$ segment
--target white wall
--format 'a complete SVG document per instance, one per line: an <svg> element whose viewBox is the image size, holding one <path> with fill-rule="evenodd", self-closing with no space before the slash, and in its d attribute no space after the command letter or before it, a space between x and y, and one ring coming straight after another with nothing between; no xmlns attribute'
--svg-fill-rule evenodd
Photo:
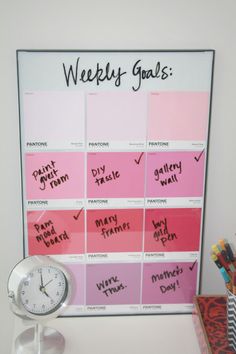
<svg viewBox="0 0 236 354"><path fill-rule="evenodd" d="M225 237L236 244L236 220L235 216L236 204L236 163L235 159L236 143L235 137L236 123L236 105L235 92L236 70L235 60L236 56L236 23L235 19L236 7L235 0L120 0L115 1L111 0L43 0L39 1L29 0L0 0L0 124L0 151L1 155L0 170L0 213L1 217L0 228L1 239L0 258L0 283L1 353L6 354L10 352L12 317L8 309L6 290L7 278L10 270L22 256L22 234L18 116L15 50L21 48L28 49L196 49L211 48L216 50L212 117L210 139L206 206L202 285L202 293L224 293L224 286L216 268L209 260L210 246L221 237Z"/></svg>

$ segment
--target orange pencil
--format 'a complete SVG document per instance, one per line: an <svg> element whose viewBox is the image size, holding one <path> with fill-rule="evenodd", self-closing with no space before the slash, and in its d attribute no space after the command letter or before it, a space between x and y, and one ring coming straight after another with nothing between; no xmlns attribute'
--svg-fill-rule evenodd
<svg viewBox="0 0 236 354"><path fill-rule="evenodd" d="M232 289L233 294L236 295L236 272L233 272L233 276Z"/></svg>

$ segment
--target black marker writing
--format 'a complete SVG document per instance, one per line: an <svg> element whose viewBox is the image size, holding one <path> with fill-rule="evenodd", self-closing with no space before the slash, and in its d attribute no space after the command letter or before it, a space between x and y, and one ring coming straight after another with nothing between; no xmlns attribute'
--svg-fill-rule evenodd
<svg viewBox="0 0 236 354"><path fill-rule="evenodd" d="M154 170L154 177L155 181L160 182L161 186L165 186L169 184L178 182L177 174L182 174L182 163L180 160L178 163L174 163L170 164L165 163L163 166ZM164 176L167 174L171 174L169 173L173 173L167 177Z"/></svg>
<svg viewBox="0 0 236 354"><path fill-rule="evenodd" d="M172 291L174 292L178 289L176 288L180 288L179 280L174 278L178 278L179 275L183 273L183 268L177 265L175 269L170 271L171 270L164 270L163 272L155 274L152 275L151 278L152 283L157 283L158 281L159 288L162 294ZM167 285L161 284L159 283L164 280L170 280L170 281Z"/></svg>
<svg viewBox="0 0 236 354"><path fill-rule="evenodd" d="M117 276L112 276L111 278L104 280L100 281L102 282L96 284L97 287L99 291L103 291L101 292L107 296L105 297L109 297L109 296L121 291L122 290L124 290L127 286L122 284L118 278Z"/></svg>
<svg viewBox="0 0 236 354"><path fill-rule="evenodd" d="M115 86L118 87L121 85L121 77L126 74L126 71L122 71L121 66L115 69L111 68L110 62L106 63L105 67L102 67L101 64L97 63L95 68L92 68L79 70L79 65L80 57L78 57L73 67L72 63L67 69L65 63L62 63L66 84L68 88L71 84L78 85L78 80L84 83L89 82L95 82L98 87L102 81L114 81Z"/></svg>
<svg viewBox="0 0 236 354"><path fill-rule="evenodd" d="M154 174L156 182L157 181L159 181L160 177L160 175L164 175L164 174L176 171L180 174L182 173L182 163L180 160L178 163L168 164L167 163L165 164L160 168L155 169Z"/></svg>
<svg viewBox="0 0 236 354"><path fill-rule="evenodd" d="M168 218L163 218L165 219L157 220L159 221L152 220L152 224L153 224L155 230L153 234L153 238L158 242L161 241L162 245L165 247L167 242L173 241L173 240L177 239L177 235L174 233L169 232L168 228L167 219Z"/></svg>
<svg viewBox="0 0 236 354"><path fill-rule="evenodd" d="M32 175L34 178L34 180L40 183L39 188L42 191L46 189L47 185L49 185L52 189L64 183L69 180L69 178L68 174L62 175L63 176L58 176L58 171L55 166L56 166L56 162L52 160L51 161L51 162L46 165L42 165L41 168L37 169L38 170L33 171Z"/></svg>
<svg viewBox="0 0 236 354"><path fill-rule="evenodd" d="M91 169L91 170L93 177L95 177L101 174L104 174L105 172L105 165L103 165L95 169Z"/></svg>
<svg viewBox="0 0 236 354"><path fill-rule="evenodd" d="M172 75L172 68L167 67L169 66L163 66L162 68L160 61L157 61L154 69L143 69L141 65L141 60L137 60L133 67L132 73L136 78L137 76L138 82L136 86L132 86L133 91L137 91L141 88L142 82L143 80L148 79L159 79L164 80L168 78L168 77Z"/></svg>
<svg viewBox="0 0 236 354"><path fill-rule="evenodd" d="M65 229L61 234L57 233L53 224L53 220L49 220L45 222L40 224L35 222L34 227L37 232L36 236L35 237L38 243L39 243L43 242L44 244L47 248L54 245L61 243L62 241L69 240L69 237Z"/></svg>
<svg viewBox="0 0 236 354"><path fill-rule="evenodd" d="M177 265L175 269L171 271L169 270L165 270L162 272L158 274L153 274L151 278L153 284L154 283L158 281L175 277L183 273L183 268L182 268Z"/></svg>
<svg viewBox="0 0 236 354"><path fill-rule="evenodd" d="M165 80L173 75L172 68L167 65L162 65L160 61L156 61L152 68L148 67L143 68L143 64L141 59L137 60L133 65L132 72L128 73L119 66L113 67L109 61L104 64L101 64L98 62L91 67L87 68L81 68L80 57L78 57L74 63L67 65L63 62L62 65L66 86L69 87L72 85L79 85L79 82L83 83L87 83L94 82L98 87L102 83L106 81L113 82L116 87L121 86L122 82L122 77L128 74L132 75L135 79L135 85L132 86L133 91L137 91L141 88L143 80L156 79Z"/></svg>
<svg viewBox="0 0 236 354"><path fill-rule="evenodd" d="M96 179L95 180L94 182L99 186L101 186L101 185L111 181L114 181L120 177L120 175L119 171L115 171L113 170L108 174L105 175L106 168L105 165L104 165L95 169L91 169L92 176Z"/></svg>
<svg viewBox="0 0 236 354"><path fill-rule="evenodd" d="M101 228L100 227L108 225L112 223L116 223L114 224L117 225L118 217L117 219L117 214L113 214L113 215L108 216L102 219L103 218L97 219L95 220L95 224L97 228Z"/></svg>
<svg viewBox="0 0 236 354"><path fill-rule="evenodd" d="M161 284L160 289L163 294L167 292L171 291L175 292L177 289L177 287L180 288L179 282L177 279L176 281L171 283L167 285L162 285Z"/></svg>
<svg viewBox="0 0 236 354"><path fill-rule="evenodd" d="M195 260L193 264L190 266L189 267L189 268L192 272L194 268L197 263L197 260Z"/></svg>
<svg viewBox="0 0 236 354"><path fill-rule="evenodd" d="M122 222L118 224L118 219L117 214L113 214L102 219L96 219L95 222L96 227L100 229L101 235L102 235L104 239L106 239L112 236L126 231L130 229L130 223L128 222Z"/></svg>
<svg viewBox="0 0 236 354"><path fill-rule="evenodd" d="M111 236L119 233L124 232L130 229L130 224L127 222L123 222L122 224L114 227L108 228L110 229L102 228L101 233L101 234L104 238L105 239L111 237Z"/></svg>

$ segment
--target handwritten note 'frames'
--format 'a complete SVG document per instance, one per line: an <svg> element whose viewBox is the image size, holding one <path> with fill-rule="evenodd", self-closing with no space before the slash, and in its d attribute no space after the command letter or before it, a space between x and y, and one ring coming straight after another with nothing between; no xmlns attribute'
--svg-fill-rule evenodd
<svg viewBox="0 0 236 354"><path fill-rule="evenodd" d="M87 253L104 252L142 252L142 247L143 213L143 209L110 209L106 210L87 210Z"/></svg>
<svg viewBox="0 0 236 354"><path fill-rule="evenodd" d="M84 153L76 152L46 152L44 153L30 153L26 154L25 159L26 187L26 199L53 199L84 198Z"/></svg>

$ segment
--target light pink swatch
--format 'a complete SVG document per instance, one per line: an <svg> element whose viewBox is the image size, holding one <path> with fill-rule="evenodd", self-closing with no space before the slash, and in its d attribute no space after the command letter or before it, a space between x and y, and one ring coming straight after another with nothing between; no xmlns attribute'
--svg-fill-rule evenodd
<svg viewBox="0 0 236 354"><path fill-rule="evenodd" d="M66 263L64 265L67 270L70 274L71 280L71 297L69 301L69 305L85 305L85 266L84 264Z"/></svg>
<svg viewBox="0 0 236 354"><path fill-rule="evenodd" d="M34 91L36 92L25 93L24 98L24 114L25 136L25 141L38 141L57 142L61 140L78 141L84 141L84 130L85 108L85 101L84 94L80 91Z"/></svg>
<svg viewBox="0 0 236 354"><path fill-rule="evenodd" d="M149 95L149 105L148 134L148 140L176 140L205 141L207 137L207 129L209 110L209 92L156 92Z"/></svg>
<svg viewBox="0 0 236 354"><path fill-rule="evenodd" d="M127 92L102 92L98 93L92 93L87 95L87 140L124 141L144 141L146 138L146 128L147 106L147 95L141 92L137 93Z"/></svg>

